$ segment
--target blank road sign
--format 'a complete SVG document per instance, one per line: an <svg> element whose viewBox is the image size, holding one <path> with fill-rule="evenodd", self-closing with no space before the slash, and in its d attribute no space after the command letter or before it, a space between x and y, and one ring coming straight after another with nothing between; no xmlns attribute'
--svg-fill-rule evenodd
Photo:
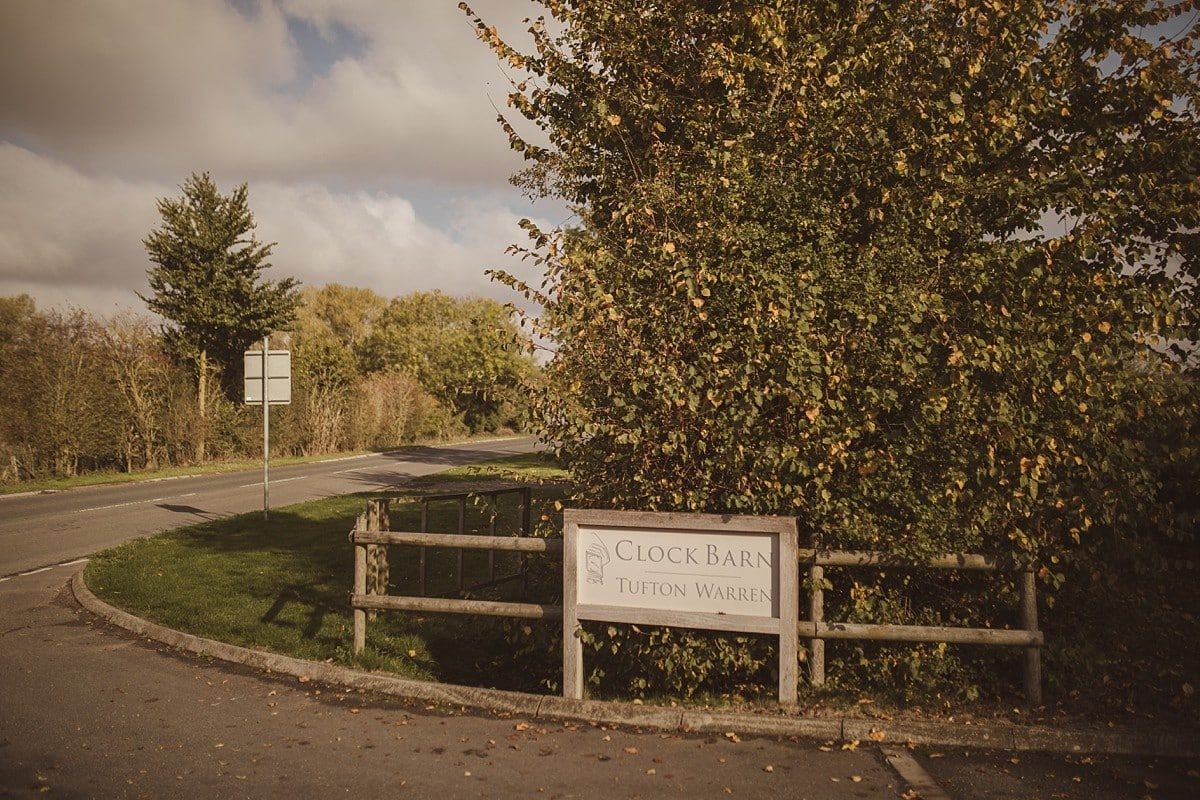
<svg viewBox="0 0 1200 800"><path fill-rule="evenodd" d="M282 350L270 350L268 356L269 383L268 392L269 404L275 405L290 404L291 398L291 378L290 351ZM261 350L244 352L244 382L245 402L249 404L261 404L263 400L263 359Z"/></svg>

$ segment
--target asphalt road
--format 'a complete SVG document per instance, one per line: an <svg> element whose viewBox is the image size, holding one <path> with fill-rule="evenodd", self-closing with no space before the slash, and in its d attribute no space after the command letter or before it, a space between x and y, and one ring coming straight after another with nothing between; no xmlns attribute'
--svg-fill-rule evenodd
<svg viewBox="0 0 1200 800"><path fill-rule="evenodd" d="M0 578L77 559L124 541L184 525L262 508L262 472L255 470L104 486L94 486L44 494L0 496ZM536 439L528 437L444 446L411 448L400 451L272 468L269 494L274 507L330 496L389 487L410 478L477 461L534 451Z"/></svg>
<svg viewBox="0 0 1200 800"><path fill-rule="evenodd" d="M588 724L555 724L399 701L281 678L171 651L99 623L77 607L66 583L78 566L61 564L121 541L194 521L255 509L262 500L257 473L230 474L0 499L0 597L0 797L121 798L295 798L299 797L540 798L912 798L916 796L875 747L846 749L831 743L731 736L693 736L610 729ZM1198 765L1174 762L974 752L913 750L912 762L928 781L925 800L952 798L1115 800L1122 797L1185 798L1200 796ZM278 504L379 487L451 466L533 449L527 439L471 444L281 468L273 496Z"/></svg>
<svg viewBox="0 0 1200 800"><path fill-rule="evenodd" d="M902 783L875 751L820 750L820 743L748 738L737 742L722 736L699 737L612 730L585 724L551 724L515 717L463 714L460 709L409 704L275 677L175 653L92 621L74 602L65 583L75 567L62 567L0 583L0 677L0 797L139 798L451 798L747 798L844 799L900 797Z"/></svg>

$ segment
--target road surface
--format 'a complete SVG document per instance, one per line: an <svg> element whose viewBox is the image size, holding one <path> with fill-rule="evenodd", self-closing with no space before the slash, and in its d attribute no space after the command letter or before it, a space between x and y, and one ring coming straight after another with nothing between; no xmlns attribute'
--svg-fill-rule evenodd
<svg viewBox="0 0 1200 800"><path fill-rule="evenodd" d="M230 474L0 499L0 653L0 798L304 798L308 797L489 798L829 798L914 798L907 783L874 747L847 749L832 743L732 736L687 736L465 713L461 709L412 704L281 678L171 651L99 623L81 610L70 595L67 579L81 566L60 564L128 539L183 524L258 508L262 497L256 473ZM967 752L945 748L912 752L910 759L927 781L924 799L1049 797L1112 800L1119 797L1200 797L1200 777L1193 765L1165 762ZM451 466L532 449L533 440L508 440L280 468L273 496L280 505L339 493L375 489Z"/></svg>
<svg viewBox="0 0 1200 800"><path fill-rule="evenodd" d="M262 471L255 470L103 486L94 486L43 494L0 496L0 578L77 559L128 540L184 525L262 508ZM272 507L341 494L387 488L405 479L487 459L534 451L536 439L528 437L442 446L409 448L401 451L272 468L270 494Z"/></svg>

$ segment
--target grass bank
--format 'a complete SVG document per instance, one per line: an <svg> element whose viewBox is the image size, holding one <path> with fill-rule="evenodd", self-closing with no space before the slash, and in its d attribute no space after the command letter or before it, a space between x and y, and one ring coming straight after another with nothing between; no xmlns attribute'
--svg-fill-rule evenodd
<svg viewBox="0 0 1200 800"><path fill-rule="evenodd" d="M183 465L127 472L105 471L90 472L70 477L59 477L13 482L0 482L0 495L30 492L60 491L88 486L118 484L182 477L226 473L261 468L262 458L224 460L192 465ZM498 438L495 434L480 435L475 437L445 441L424 441L396 447L369 451L350 451L303 456L272 457L271 464L277 466L318 462L385 452L402 452L407 449L435 445L463 443Z"/></svg>
<svg viewBox="0 0 1200 800"><path fill-rule="evenodd" d="M95 556L87 567L86 578L91 589L104 600L152 621L205 637L308 659L390 671L404 677L543 691L545 676L556 672L557 653L515 652L506 639L513 621L440 615L381 614L369 627L367 652L357 660L350 655L351 615L346 600L352 584L353 553L346 536L368 499L389 494L360 493L279 508L265 524L257 512L183 528L150 538L133 541ZM538 520L565 491L561 481L567 476L544 455L532 454L452 470L414 482L413 489L424 492L499 481L535 483L533 519ZM391 594L415 593L417 566L415 548L391 547ZM454 581L454 552L430 550L429 594L450 591ZM515 532L520 525L516 495L503 498L495 510L498 535ZM429 530L450 532L457 530L457 503L432 503ZM393 504L392 529L417 530L421 504L413 501ZM487 553L466 552L465 571L468 585L486 579ZM467 531L487 532L492 512L481 503L468 505ZM475 594L490 599L518 599L523 589L519 581ZM516 554L497 554L497 574L516 570Z"/></svg>

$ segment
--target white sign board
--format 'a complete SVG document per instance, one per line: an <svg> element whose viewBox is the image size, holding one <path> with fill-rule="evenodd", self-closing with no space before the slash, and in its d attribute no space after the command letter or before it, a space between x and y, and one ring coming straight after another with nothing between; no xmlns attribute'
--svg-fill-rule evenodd
<svg viewBox="0 0 1200 800"><path fill-rule="evenodd" d="M271 350L268 354L268 362L269 404L274 405L290 404L291 400L291 376L290 351L282 350ZM261 404L263 400L263 359L261 350L251 350L244 353L244 391L246 404Z"/></svg>
<svg viewBox="0 0 1200 800"><path fill-rule="evenodd" d="M777 533L730 533L710 531L638 529L580 526L579 545L582 550L577 566L578 604L777 618L779 545Z"/></svg>
<svg viewBox="0 0 1200 800"><path fill-rule="evenodd" d="M795 703L798 656L799 567L797 549L798 527L795 518L587 510L569 509L564 512L564 598L563 602L564 696L581 699L583 688L583 654L578 635L581 621L586 620L772 634L779 636L780 702Z"/></svg>

